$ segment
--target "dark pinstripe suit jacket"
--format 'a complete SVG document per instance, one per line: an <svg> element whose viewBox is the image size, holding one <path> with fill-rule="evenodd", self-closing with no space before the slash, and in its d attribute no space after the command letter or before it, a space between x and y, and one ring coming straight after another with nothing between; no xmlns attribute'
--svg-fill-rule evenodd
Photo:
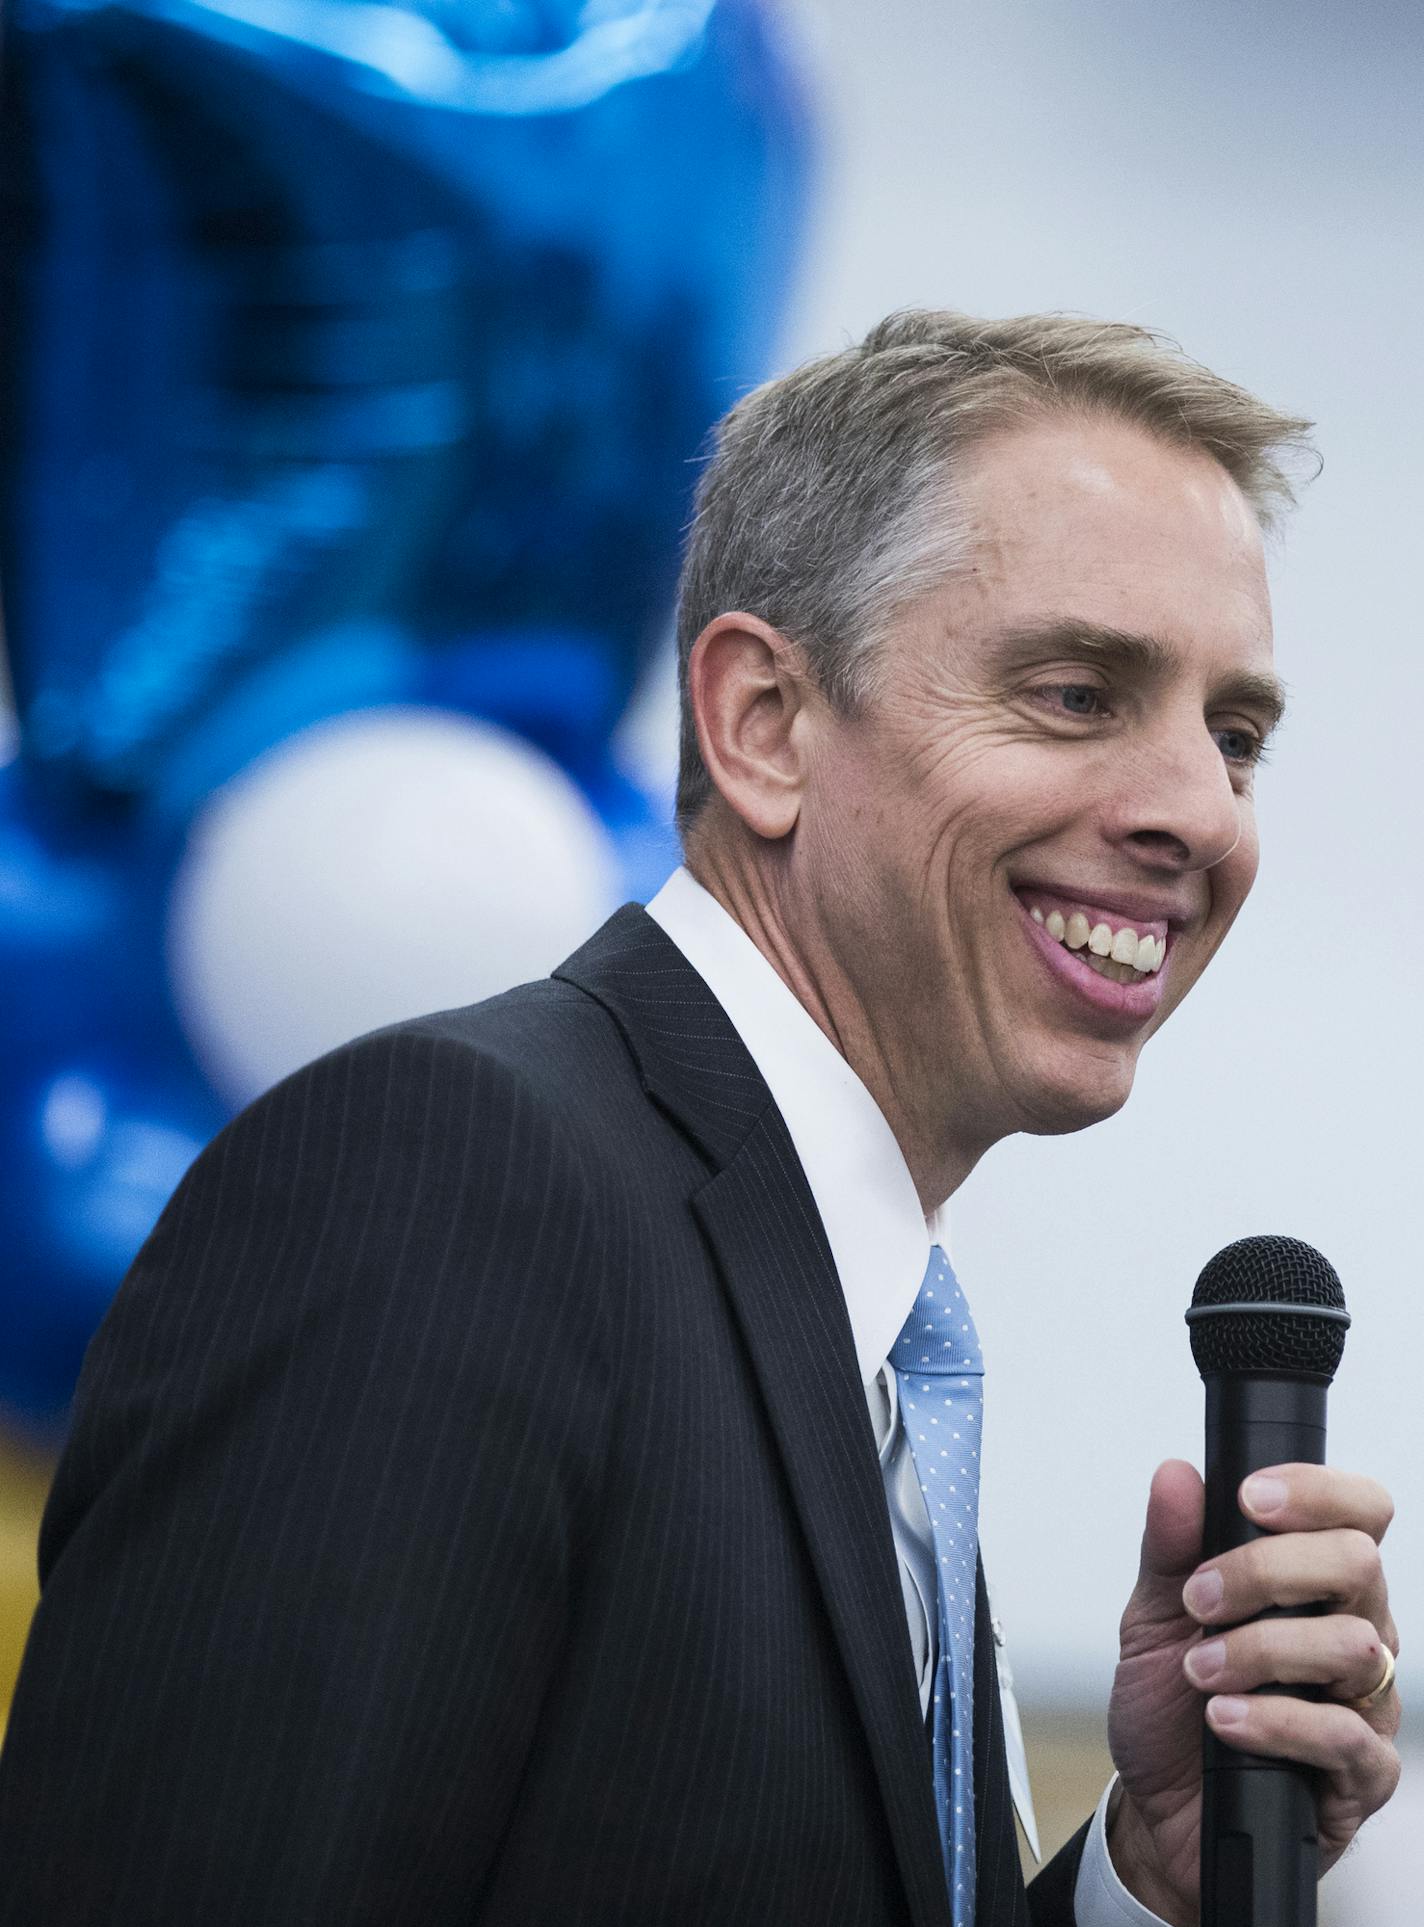
<svg viewBox="0 0 1424 1927"><path fill-rule="evenodd" d="M885 1504L845 1307L819 1220L780 1115L720 1006L656 924L629 906L550 979L473 1008L411 1022L346 1047L285 1082L231 1125L196 1163L134 1267L90 1353L40 1548L44 1586L0 1771L0 1921L11 1927L453 1923L949 1927L929 1769ZM1077 1853L1068 1849L1026 1896L1018 1869L992 1659L981 1598L976 1733L980 1924L1068 1927Z"/></svg>

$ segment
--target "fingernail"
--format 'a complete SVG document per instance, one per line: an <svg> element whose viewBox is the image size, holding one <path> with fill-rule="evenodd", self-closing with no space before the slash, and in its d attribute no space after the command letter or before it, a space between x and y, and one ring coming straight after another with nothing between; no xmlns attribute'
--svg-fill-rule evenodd
<svg viewBox="0 0 1424 1927"><path fill-rule="evenodd" d="M1207 1711L1214 1724L1220 1726L1235 1726L1245 1721L1248 1711L1248 1702L1245 1698L1230 1696L1219 1696L1211 1699L1207 1705Z"/></svg>
<svg viewBox="0 0 1424 1927"><path fill-rule="evenodd" d="M1213 1568L1194 1574L1186 1583L1183 1590L1183 1600L1188 1610L1197 1618L1208 1616L1221 1604L1224 1588L1220 1573Z"/></svg>
<svg viewBox="0 0 1424 1927"><path fill-rule="evenodd" d="M1190 1677L1198 1683L1205 1684L1221 1672L1225 1659L1225 1644L1223 1640L1218 1639L1205 1642L1187 1652L1185 1664Z"/></svg>
<svg viewBox="0 0 1424 1927"><path fill-rule="evenodd" d="M1263 1515L1279 1511L1285 1504L1289 1491L1284 1481L1264 1475L1253 1475L1244 1482L1241 1495L1243 1502L1254 1514Z"/></svg>

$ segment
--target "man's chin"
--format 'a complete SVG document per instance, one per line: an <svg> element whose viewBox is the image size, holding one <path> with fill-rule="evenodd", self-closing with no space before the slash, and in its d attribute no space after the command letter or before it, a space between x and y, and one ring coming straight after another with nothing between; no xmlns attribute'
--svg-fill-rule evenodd
<svg viewBox="0 0 1424 1927"><path fill-rule="evenodd" d="M1112 1074L1087 1079L1080 1076L1040 1084L1028 1109L1030 1118L1022 1127L1027 1134L1048 1136L1070 1134L1107 1120L1121 1110L1132 1091L1136 1060L1124 1067L1113 1066Z"/></svg>

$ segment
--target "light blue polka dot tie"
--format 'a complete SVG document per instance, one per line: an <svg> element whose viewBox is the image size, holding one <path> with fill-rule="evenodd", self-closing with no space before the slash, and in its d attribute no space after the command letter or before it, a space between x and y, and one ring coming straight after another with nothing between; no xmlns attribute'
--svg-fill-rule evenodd
<svg viewBox="0 0 1424 1927"><path fill-rule="evenodd" d="M931 1732L934 1790L955 1927L972 1927L975 1905L975 1830L973 1788L973 1688L978 1502L983 1401L983 1359L969 1307L943 1249L935 1245L913 1310L889 1356L896 1374L901 1415L931 1525L937 1582L937 1654L932 1687Z"/></svg>

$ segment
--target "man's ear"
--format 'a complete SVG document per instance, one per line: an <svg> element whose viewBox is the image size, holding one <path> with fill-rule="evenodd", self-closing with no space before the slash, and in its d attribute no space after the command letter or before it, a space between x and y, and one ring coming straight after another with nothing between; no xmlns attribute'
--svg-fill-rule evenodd
<svg viewBox="0 0 1424 1927"><path fill-rule="evenodd" d="M730 612L714 619L697 638L689 658L688 681L701 755L714 785L727 806L757 835L770 840L787 836L797 823L806 776L812 689L801 650L759 617Z"/></svg>

